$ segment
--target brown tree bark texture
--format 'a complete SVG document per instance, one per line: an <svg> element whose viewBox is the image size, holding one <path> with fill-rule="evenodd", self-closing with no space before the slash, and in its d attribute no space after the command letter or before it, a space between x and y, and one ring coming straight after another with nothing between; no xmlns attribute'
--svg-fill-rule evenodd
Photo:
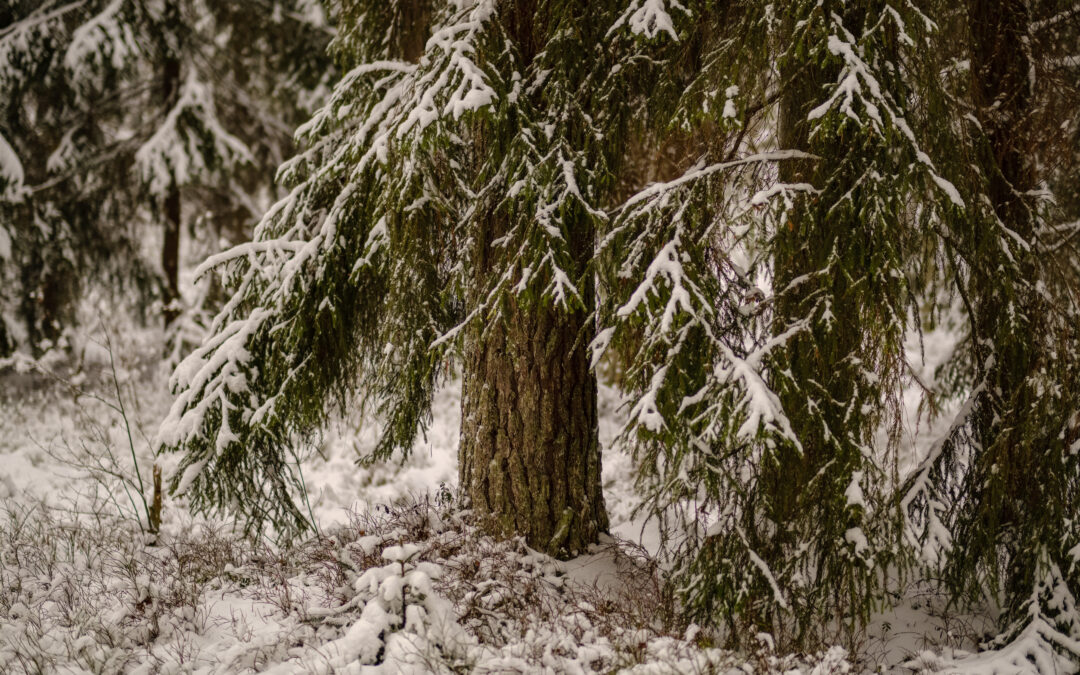
<svg viewBox="0 0 1080 675"><path fill-rule="evenodd" d="M590 220L582 216L565 224L572 262L566 272L579 281L583 306L570 310L554 307L549 299L506 299L495 322L474 327L466 344L463 371L462 426L459 450L459 485L485 529L498 536L522 535L529 546L561 558L585 551L609 526L601 488L601 454L598 436L597 382L586 350L596 331L589 316L596 300L592 274L585 271L594 249L595 232ZM498 274L501 253L493 245L509 225L493 215L473 238L473 286L476 294L469 303L476 307L493 274ZM537 51L537 7L534 0L522 0L499 8L523 64L529 63Z"/></svg>
<svg viewBox="0 0 1080 675"><path fill-rule="evenodd" d="M475 513L490 532L502 536L522 535L530 546L553 555L567 556L582 551L609 527L601 487L601 457L597 429L597 387L595 373L590 370L586 347L589 333L583 311L568 313L547 305L525 309L513 302L504 322L491 326L482 338L483 327L477 328L465 359L460 456L460 484Z"/></svg>

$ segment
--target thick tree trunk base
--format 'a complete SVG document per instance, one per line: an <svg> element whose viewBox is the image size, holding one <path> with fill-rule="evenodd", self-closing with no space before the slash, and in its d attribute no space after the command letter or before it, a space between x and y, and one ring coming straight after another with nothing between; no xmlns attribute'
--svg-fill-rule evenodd
<svg viewBox="0 0 1080 675"><path fill-rule="evenodd" d="M586 347L591 336L583 312L566 313L550 307L523 309L516 306L507 308L505 323L476 328L465 361L459 470L462 492L484 528L495 536L523 536L530 547L562 558L583 552L609 527L601 486L601 457L597 427L597 383L590 368Z"/></svg>

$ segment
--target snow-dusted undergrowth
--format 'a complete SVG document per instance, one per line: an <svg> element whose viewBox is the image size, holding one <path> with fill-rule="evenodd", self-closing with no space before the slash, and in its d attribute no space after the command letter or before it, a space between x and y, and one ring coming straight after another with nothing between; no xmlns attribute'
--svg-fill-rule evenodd
<svg viewBox="0 0 1080 675"><path fill-rule="evenodd" d="M320 536L287 550L244 541L223 522L191 519L182 500L166 501L163 531L153 539L139 525L138 495L131 501L116 479L86 461L110 453L109 469L135 485L136 460L147 482L154 461L147 436L168 406L159 335L136 331L113 331L114 360L99 341L89 340L36 362L20 358L1 365L0 386L0 673L161 673L632 672L636 673L785 672L822 673L890 669L962 672L979 638L993 628L989 620L955 615L929 582L921 581L871 624L850 658L840 649L809 657L779 657L771 652L769 636L761 636L757 653L732 654L720 648L725 637L684 623L657 561L655 528L634 517L633 463L610 443L620 425L619 395L605 386L600 393L605 495L615 539L572 561L558 562L530 551L517 541L497 542L477 534L466 515L452 511L460 391L453 382L436 395L432 428L407 461L357 465L355 459L372 448L379 434L372 421L346 417L330 427L302 466ZM913 455L933 433L915 425L910 431ZM988 665L1010 672L1007 659L992 658ZM157 457L167 472L171 458Z"/></svg>
<svg viewBox="0 0 1080 675"><path fill-rule="evenodd" d="M636 547L610 542L592 554L610 561L622 583L617 589L568 575L565 565L525 548L519 540L496 542L477 533L466 517L427 501L354 514L349 522L286 552L248 543L211 524L174 516L156 539L140 533L132 521L106 516L65 513L42 505L10 508L0 522L0 672L182 673L411 673L446 672L511 673L551 672L716 673L756 671L838 673L850 670L841 649L806 659L776 657L767 651L741 657L715 647L694 627L680 624L661 588L656 569Z"/></svg>

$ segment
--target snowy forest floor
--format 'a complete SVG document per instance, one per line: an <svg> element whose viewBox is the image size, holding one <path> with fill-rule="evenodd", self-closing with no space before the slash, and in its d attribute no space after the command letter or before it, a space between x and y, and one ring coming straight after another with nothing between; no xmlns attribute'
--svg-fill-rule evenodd
<svg viewBox="0 0 1080 675"><path fill-rule="evenodd" d="M154 538L140 530L146 514L134 465L138 461L144 493L149 500L153 435L170 402L160 333L147 330L97 331L73 349L34 361L18 356L0 367L0 673L186 673L609 672L666 673L911 671L949 669L950 660L973 648L988 626L977 620L948 614L928 583L914 583L896 607L872 622L860 643L804 656L775 656L767 635L753 654L721 650L722 637L683 622L661 575L656 528L634 515L632 460L611 444L621 419L618 392L603 386L600 396L605 496L613 537L581 557L561 563L528 550L519 541L495 542L478 534L451 505L456 476L460 388L452 382L437 394L431 427L407 460L358 466L355 460L375 444L378 425L349 415L331 424L301 467L320 535L288 550L246 540L225 522L192 517L181 500L166 500L161 533ZM933 429L913 423L908 432L909 453L931 436ZM176 458L156 458L167 474ZM928 364L943 346L927 344Z"/></svg>

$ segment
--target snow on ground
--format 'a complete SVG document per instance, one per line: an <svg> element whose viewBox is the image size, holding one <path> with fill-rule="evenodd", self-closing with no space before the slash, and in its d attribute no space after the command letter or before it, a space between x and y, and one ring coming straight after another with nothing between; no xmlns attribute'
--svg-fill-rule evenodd
<svg viewBox="0 0 1080 675"><path fill-rule="evenodd" d="M361 511L406 497L418 498L436 493L441 485L453 490L457 484L457 453L460 425L460 382L455 380L446 384L434 397L432 424L408 458L402 461L398 458L357 466L356 458L368 456L377 443L381 429L376 422L352 416L335 421L325 433L317 451L303 466L304 478L309 487L312 508L320 525L327 526L347 522L350 511ZM655 552L656 542L655 528L646 527L643 539L641 522L632 520L631 513L637 501L633 493L632 460L627 454L612 447L615 436L623 422L625 413L619 393L611 387L601 386L599 399L601 444L605 449L602 479L613 533L618 537L645 544Z"/></svg>
<svg viewBox="0 0 1080 675"><path fill-rule="evenodd" d="M851 666L840 649L801 659L773 656L764 638L757 653L736 655L718 648L704 631L680 622L655 560L657 528L635 518L632 459L612 446L625 410L615 389L600 388L601 441L605 449L603 482L614 537L574 561L558 562L529 551L519 542L494 542L476 533L439 499L441 486L455 489L460 387L453 381L436 394L431 427L407 459L358 465L378 437L378 423L348 415L330 424L302 468L322 536L288 552L240 540L224 522L188 516L182 503L166 502L162 533L156 539L139 531L143 509L133 468L137 460L147 487L153 460L150 439L170 403L159 332L124 330L107 335L100 330L75 340L74 359L57 352L36 363L22 357L0 364L0 554L0 672L188 673L597 672L668 673L703 672L848 672ZM925 663L947 664L933 650L970 649L985 626L972 619L949 618L936 594L913 586L901 606L879 617L868 628L857 664L866 669L897 668L918 656ZM918 419L911 396L901 451L913 460L940 426ZM932 335L920 377L927 381L952 342ZM125 490L109 474L129 477ZM176 458L157 458L167 471Z"/></svg>
<svg viewBox="0 0 1080 675"><path fill-rule="evenodd" d="M73 491L85 491L85 471L71 464L85 462L89 450L110 450L120 471L135 475L123 416L130 422L134 451L146 482L155 459L150 442L171 401L166 385L168 373L153 361L161 339L154 331L126 335L128 339L109 333L115 358L111 358L104 332L83 335L75 361L54 352L38 361L19 355L0 365L0 496L5 499L67 501ZM457 450L460 422L460 382L452 380L434 395L432 423L408 457L358 464L375 447L381 428L377 421L350 414L332 421L302 466L313 512L322 528L348 523L350 514L400 500L435 495L443 485L453 491L457 483ZM621 423L619 393L609 387L601 387L600 439L605 448L603 480L613 530L618 536L637 541L641 524L630 521L634 501L631 457L609 447ZM156 459L167 474L177 458L166 455ZM123 417L115 391L118 384L122 393Z"/></svg>
<svg viewBox="0 0 1080 675"><path fill-rule="evenodd" d="M458 445L460 384L453 382L436 393L433 404L433 423L407 458L373 462L362 467L357 466L357 459L369 455L376 445L381 429L377 423L353 417L335 421L326 432L317 452L304 465L303 471L315 516L323 527L348 522L349 511L361 511L405 497L420 497L435 493L442 484L450 488L457 484L456 454Z"/></svg>
<svg viewBox="0 0 1080 675"><path fill-rule="evenodd" d="M162 533L155 538L139 530L146 518L138 487L137 462L146 493L154 460L150 439L169 405L160 335L152 331L98 331L73 340L73 358L58 350L37 361L18 356L0 365L0 586L0 672L211 673L262 671L282 673L425 672L458 669L479 672L591 672L627 668L635 672L726 672L746 660L709 645L677 622L654 566L642 550L610 541L576 560L561 563L529 551L519 542L494 542L478 535L437 502L442 487L455 488L461 386L451 381L435 397L431 427L407 459L363 464L356 462L375 445L379 424L348 414L330 424L302 468L323 537L290 552L242 541L223 522L188 516L182 502L166 502ZM614 533L631 539L642 528L630 519L633 503L630 458L609 448L603 477ZM608 446L619 425L617 392L605 387L601 394L603 442ZM167 474L176 459L157 457ZM808 664L769 656L776 665Z"/></svg>
<svg viewBox="0 0 1080 675"><path fill-rule="evenodd" d="M905 346L906 356L913 369L916 380L903 393L904 421L898 452L901 476L911 472L924 457L928 449L949 427L958 403L954 401L941 401L936 416L931 416L921 403L924 397L924 390L937 390L937 370L951 355L960 337L956 331L943 329L928 332L920 338L916 335L909 336Z"/></svg>

